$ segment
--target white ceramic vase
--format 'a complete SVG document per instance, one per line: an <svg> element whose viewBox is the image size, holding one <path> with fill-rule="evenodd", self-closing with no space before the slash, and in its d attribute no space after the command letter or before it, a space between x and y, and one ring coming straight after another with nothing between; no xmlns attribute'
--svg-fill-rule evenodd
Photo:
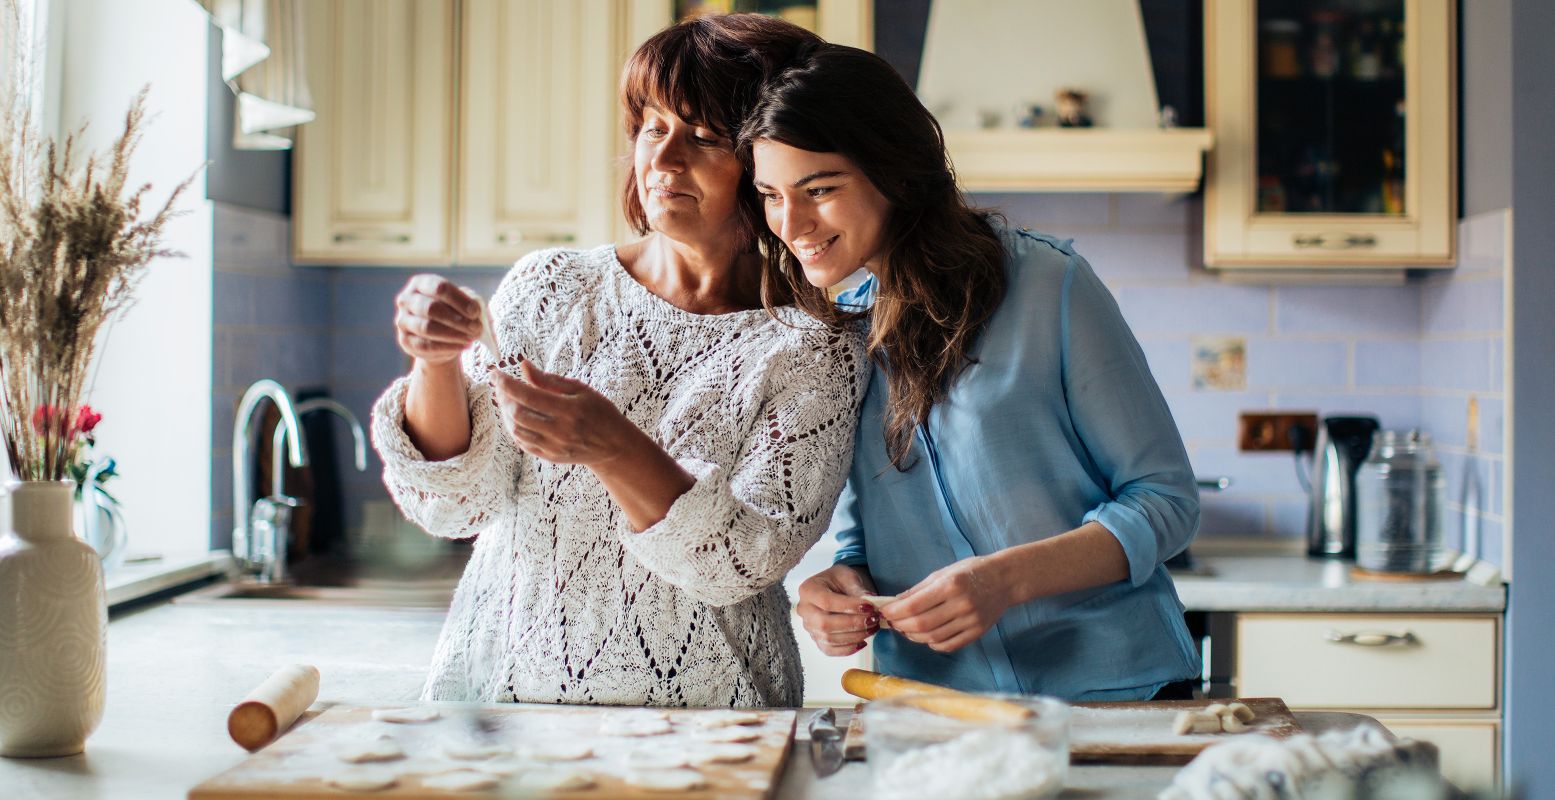
<svg viewBox="0 0 1555 800"><path fill-rule="evenodd" d="M100 722L105 703L107 614L103 574L98 554L71 530L73 484L68 481L11 482L7 487L12 514L11 531L0 537L0 757L50 757L82 753L85 740Z"/></svg>

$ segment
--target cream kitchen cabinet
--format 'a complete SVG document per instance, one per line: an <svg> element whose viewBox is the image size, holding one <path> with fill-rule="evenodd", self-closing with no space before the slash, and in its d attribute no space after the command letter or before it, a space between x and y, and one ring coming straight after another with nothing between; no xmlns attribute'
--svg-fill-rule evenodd
<svg viewBox="0 0 1555 800"><path fill-rule="evenodd" d="M1236 616L1234 682L1238 696L1281 696L1293 710L1350 710L1375 716L1397 734L1432 742L1441 749L1443 773L1464 788L1485 788L1498 782L1500 758L1501 693L1501 627L1499 615L1469 614L1339 614L1246 613Z"/></svg>
<svg viewBox="0 0 1555 800"><path fill-rule="evenodd" d="M307 77L318 118L301 127L294 159L293 260L300 263L448 264L452 253L455 75L457 4L449 0L325 0L301 4L304 16Z"/></svg>
<svg viewBox="0 0 1555 800"><path fill-rule="evenodd" d="M1206 125L1214 132L1215 146L1208 154L1204 209L1204 264L1227 273L1262 270L1357 271L1452 266L1455 250L1456 184L1454 3L1449 0L1321 0L1204 0Z"/></svg>
<svg viewBox="0 0 1555 800"><path fill-rule="evenodd" d="M620 187L617 156L625 152L617 92L620 70L628 50L627 20L622 3L602 0L557 3L552 0L463 0L461 30L457 261L461 264L507 265L530 250L556 246L590 246L614 240Z"/></svg>

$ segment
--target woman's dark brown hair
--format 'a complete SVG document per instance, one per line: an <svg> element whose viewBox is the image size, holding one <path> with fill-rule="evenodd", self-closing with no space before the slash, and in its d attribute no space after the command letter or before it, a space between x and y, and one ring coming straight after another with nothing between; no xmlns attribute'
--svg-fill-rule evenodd
<svg viewBox="0 0 1555 800"><path fill-rule="evenodd" d="M768 83L739 137L739 153L749 169L753 144L764 139L812 152L835 152L849 159L889 201L868 343L869 354L887 375L886 447L896 469L905 470L914 429L926 420L932 407L945 399L953 381L973 360L969 351L1005 294L1004 247L986 212L972 208L957 187L940 126L894 69L881 58L860 49L830 44L810 48ZM779 238L764 227L763 296L791 294L799 306L817 318L838 323L860 315L838 310L823 291L807 283L801 266Z"/></svg>
<svg viewBox="0 0 1555 800"><path fill-rule="evenodd" d="M675 24L649 38L633 54L624 67L620 90L628 139L635 140L642 127L645 109L652 106L677 114L684 121L709 126L722 136L733 139L755 101L762 83L791 61L803 46L822 43L817 35L790 23L762 14L705 15ZM749 181L742 180L739 189L740 220L748 250L756 250L757 231L764 225L759 199ZM628 167L622 198L624 216L639 235L649 233L649 223L637 192L635 167Z"/></svg>

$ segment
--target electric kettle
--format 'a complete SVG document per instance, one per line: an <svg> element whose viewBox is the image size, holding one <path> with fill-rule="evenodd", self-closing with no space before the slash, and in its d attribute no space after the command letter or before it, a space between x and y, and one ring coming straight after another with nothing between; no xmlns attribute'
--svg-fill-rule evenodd
<svg viewBox="0 0 1555 800"><path fill-rule="evenodd" d="M1318 427L1312 465L1307 530L1308 554L1315 557L1354 558L1356 550L1355 479L1358 470L1369 454L1373 436L1380 426L1378 419L1370 416L1330 416L1322 419Z"/></svg>

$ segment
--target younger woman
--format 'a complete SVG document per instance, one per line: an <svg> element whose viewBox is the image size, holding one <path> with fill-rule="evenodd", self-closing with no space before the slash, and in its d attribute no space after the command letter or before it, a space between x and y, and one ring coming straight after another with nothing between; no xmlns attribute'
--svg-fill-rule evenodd
<svg viewBox="0 0 1555 800"><path fill-rule="evenodd" d="M969 207L956 187L938 124L888 63L862 50L828 45L812 49L767 84L741 135L741 154L752 164L770 232L765 277L771 287L790 290L815 317L837 321L850 315L836 310L822 292L863 266L871 277L838 303L869 315L868 349L876 368L858 427L852 471L838 513L840 549L833 567L810 578L801 586L799 612L819 647L833 655L856 653L879 628L875 610L859 598L866 592L899 596L879 611L891 629L876 637L875 662L888 673L964 689L1046 694L1071 699L1145 699L1200 670L1172 582L1161 564L1188 544L1198 527L1198 492L1179 435L1143 355L1110 294L1069 241L1020 229Z"/></svg>

